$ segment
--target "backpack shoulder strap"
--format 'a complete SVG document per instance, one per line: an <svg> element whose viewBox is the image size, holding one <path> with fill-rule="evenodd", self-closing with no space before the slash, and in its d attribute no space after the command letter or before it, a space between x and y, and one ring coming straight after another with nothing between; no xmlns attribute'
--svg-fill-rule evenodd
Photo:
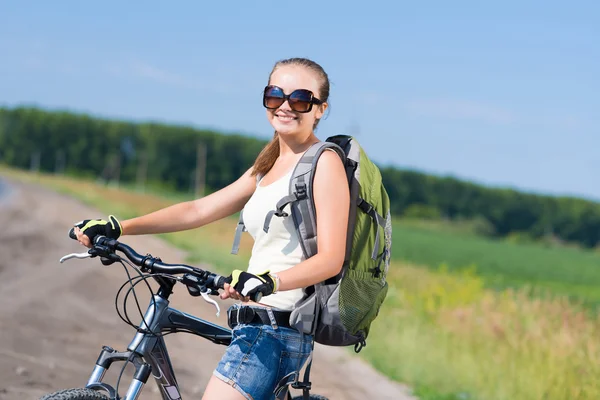
<svg viewBox="0 0 600 400"><path fill-rule="evenodd" d="M295 227L298 233L301 246L305 258L310 258L317 252L316 227L316 214L313 196L313 189L314 173L319 158L324 151L330 148L336 151L345 165L346 155L340 146L334 143L326 141L320 141L311 146L303 155L298 162L291 176L289 190L289 194L281 199L276 206L276 210L270 211L265 220L264 230L268 232L268 226L273 215L280 217L287 217L288 215L283 211L284 207L290 204L291 212Z"/></svg>

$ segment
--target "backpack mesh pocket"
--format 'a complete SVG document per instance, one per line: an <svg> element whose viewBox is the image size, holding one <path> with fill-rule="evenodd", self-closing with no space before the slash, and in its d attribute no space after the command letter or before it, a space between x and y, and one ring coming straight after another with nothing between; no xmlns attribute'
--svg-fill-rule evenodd
<svg viewBox="0 0 600 400"><path fill-rule="evenodd" d="M353 334L360 330L367 332L370 325L377 315L380 307L387 294L388 284L380 278L374 278L371 273L367 273L360 271L348 270L346 275L340 284L340 314L341 320L346 329Z"/></svg>

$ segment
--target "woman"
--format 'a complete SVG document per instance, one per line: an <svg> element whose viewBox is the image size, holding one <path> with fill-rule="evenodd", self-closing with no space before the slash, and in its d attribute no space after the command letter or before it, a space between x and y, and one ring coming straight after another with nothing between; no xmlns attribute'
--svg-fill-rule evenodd
<svg viewBox="0 0 600 400"><path fill-rule="evenodd" d="M234 271L220 296L242 301L230 309L229 321L233 334L232 342L213 374L203 396L204 400L275 399L274 390L279 384L292 382L310 354L313 338L290 328L287 319L294 306L303 296L305 288L334 276L340 272L344 258L349 205L349 190L344 168L340 158L334 151L325 152L319 159L314 178L314 200L316 209L318 253L308 259L304 258L293 223L289 218L272 218L267 233L263 228L266 215L288 191L291 173L303 153L313 144L319 141L314 132L327 107L330 87L328 77L320 65L303 57L278 61L271 72L263 98L267 118L275 130L274 138L262 151L251 168L232 184L206 197L193 201L180 203L143 216L120 222L111 216L108 221L87 220L77 224L75 230L79 241L89 247L91 238L99 234L111 236L163 233L197 228L233 214L243 209L244 223L255 241L247 271ZM264 295L258 304L249 299L259 291Z"/></svg>

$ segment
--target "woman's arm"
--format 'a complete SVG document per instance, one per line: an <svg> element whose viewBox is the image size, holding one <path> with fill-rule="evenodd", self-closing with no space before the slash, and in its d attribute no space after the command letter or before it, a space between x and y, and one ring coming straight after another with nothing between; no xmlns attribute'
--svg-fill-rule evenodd
<svg viewBox="0 0 600 400"><path fill-rule="evenodd" d="M317 242L318 250L317 254L287 270L277 273L280 282L278 290L282 291L306 287L325 280L338 274L342 268L345 256L350 194L345 170L340 158L335 152L325 151L319 159L315 173L313 189L317 223Z"/></svg>
<svg viewBox="0 0 600 400"><path fill-rule="evenodd" d="M197 228L228 216L242 209L254 191L256 186L255 178L250 176L251 168L237 180L224 188L205 197L195 200L176 204L142 216L122 221L122 235L135 235L173 232Z"/></svg>

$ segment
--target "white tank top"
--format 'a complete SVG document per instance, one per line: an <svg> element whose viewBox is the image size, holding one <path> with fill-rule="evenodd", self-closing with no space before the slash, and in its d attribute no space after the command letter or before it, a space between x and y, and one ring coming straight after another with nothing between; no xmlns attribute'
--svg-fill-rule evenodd
<svg viewBox="0 0 600 400"><path fill-rule="evenodd" d="M254 243L248 268L248 272L255 274L260 274L268 270L275 273L291 268L304 260L303 254L290 212L289 204L283 209L290 217L278 217L273 214L267 234L263 228L268 211L275 210L277 202L289 193L289 183L293 168L287 174L276 181L264 187L258 182L255 192L248 201L243 210L243 219L247 230L254 239ZM260 303L284 310L293 310L295 305L304 296L304 289L298 288L273 294L262 298Z"/></svg>

